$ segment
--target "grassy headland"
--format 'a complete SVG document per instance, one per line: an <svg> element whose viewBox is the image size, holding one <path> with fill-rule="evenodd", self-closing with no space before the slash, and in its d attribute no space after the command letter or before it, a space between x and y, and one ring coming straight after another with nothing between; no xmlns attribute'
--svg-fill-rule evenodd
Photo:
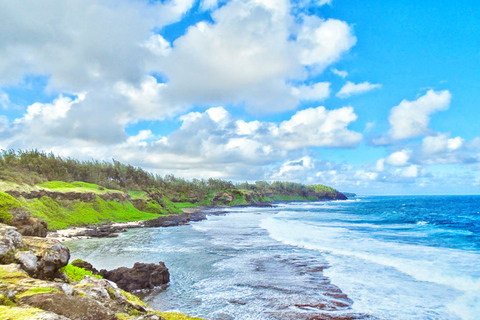
<svg viewBox="0 0 480 320"><path fill-rule="evenodd" d="M246 183L236 184L218 179L201 180L197 179L190 181L169 175L163 177L149 173L140 168L122 164L114 160L113 163L94 161L80 161L35 151L15 152L11 150L0 153L0 221L7 222L11 219L8 212L12 207L21 207L29 210L33 217L40 218L47 222L49 229L61 229L73 226L111 222L123 222L152 219L165 215L181 213L183 208L252 205L286 201L309 201L343 199L344 195L332 188L320 185L306 185L288 182L272 182L258 181L254 183Z"/></svg>

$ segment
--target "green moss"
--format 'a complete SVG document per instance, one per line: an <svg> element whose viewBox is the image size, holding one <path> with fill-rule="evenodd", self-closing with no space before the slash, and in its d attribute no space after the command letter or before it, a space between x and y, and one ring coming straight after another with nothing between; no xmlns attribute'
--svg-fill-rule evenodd
<svg viewBox="0 0 480 320"><path fill-rule="evenodd" d="M82 268L74 266L75 265L69 264L64 267L61 268L60 271L63 271L71 282L76 281L80 281L82 280L84 276L93 276L97 278L102 279L103 277L99 275L93 275L93 273Z"/></svg>
<svg viewBox="0 0 480 320"><path fill-rule="evenodd" d="M144 212L137 209L129 202L106 201L98 197L92 202L84 202L76 200L66 200L58 201L54 200L49 197L41 197L43 198L27 200L22 198L20 200L22 205L30 209L32 216L43 219L48 225L50 229L63 229L72 226L77 226L89 224L97 224L111 221L116 222L123 222L152 219L157 218L159 214Z"/></svg>
<svg viewBox="0 0 480 320"><path fill-rule="evenodd" d="M120 320L126 320L134 318L134 316L124 313L116 313L117 318Z"/></svg>
<svg viewBox="0 0 480 320"><path fill-rule="evenodd" d="M18 271L12 272L8 270L7 270L3 267L8 267L8 265L4 265L6 266L0 266L0 280L3 281L8 282L12 282L15 280L23 278L28 278L28 275L25 273Z"/></svg>
<svg viewBox="0 0 480 320"><path fill-rule="evenodd" d="M187 315L175 312L156 312L156 314L166 319L167 320L204 320L204 319L196 317L187 316Z"/></svg>
<svg viewBox="0 0 480 320"><path fill-rule="evenodd" d="M38 294L51 293L61 293L61 291L57 289L48 287L39 287L37 288L33 288L26 291L17 295L16 296L17 299L21 299L20 298L34 295Z"/></svg>
<svg viewBox="0 0 480 320"><path fill-rule="evenodd" d="M11 306L0 306L0 320L28 320L32 319L33 316L41 312L45 312L43 310L35 308L9 307Z"/></svg>
<svg viewBox="0 0 480 320"><path fill-rule="evenodd" d="M7 223L9 223L12 219L12 215L10 212L11 209L17 208L21 207L21 203L13 197L6 193L0 191L0 222Z"/></svg>
<svg viewBox="0 0 480 320"><path fill-rule="evenodd" d="M133 304L134 304L147 308L148 306L136 296L130 293L120 289L121 292L123 297L129 302Z"/></svg>
<svg viewBox="0 0 480 320"><path fill-rule="evenodd" d="M8 298L1 294L0 295L0 305L5 306L15 306L15 303L13 302Z"/></svg>

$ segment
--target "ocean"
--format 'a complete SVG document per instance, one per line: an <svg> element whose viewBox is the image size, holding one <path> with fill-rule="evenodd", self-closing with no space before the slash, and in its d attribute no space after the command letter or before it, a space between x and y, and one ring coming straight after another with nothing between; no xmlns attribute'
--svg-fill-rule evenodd
<svg viewBox="0 0 480 320"><path fill-rule="evenodd" d="M472 320L480 318L480 196L365 196L344 201L283 203L270 207L242 207L225 209L223 214L211 214L206 220L192 223L186 226L130 230L116 238L79 240L68 243L73 259L79 258L92 262L97 269L111 269L122 266L132 266L134 262L165 262L170 271L171 281L167 288L162 288L143 294L145 301L155 308L165 311L178 311L212 320L285 319L425 319Z"/></svg>

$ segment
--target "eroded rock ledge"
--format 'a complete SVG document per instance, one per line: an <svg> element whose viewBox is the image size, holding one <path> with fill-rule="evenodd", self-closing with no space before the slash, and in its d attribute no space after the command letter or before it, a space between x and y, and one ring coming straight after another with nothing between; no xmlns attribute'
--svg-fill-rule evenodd
<svg viewBox="0 0 480 320"><path fill-rule="evenodd" d="M94 276L84 276L81 281L73 281L62 271L62 267L66 266L70 257L69 249L58 241L50 239L35 237L23 237L14 227L0 224L0 314L8 319L93 320L105 319L110 320L124 319L141 320L158 320L163 319L158 312L150 308L133 295L120 289L116 283L106 279L100 279ZM155 286L158 281L169 281L168 269L161 263L157 265L139 264L132 270L142 270L151 275L138 278L137 285Z"/></svg>

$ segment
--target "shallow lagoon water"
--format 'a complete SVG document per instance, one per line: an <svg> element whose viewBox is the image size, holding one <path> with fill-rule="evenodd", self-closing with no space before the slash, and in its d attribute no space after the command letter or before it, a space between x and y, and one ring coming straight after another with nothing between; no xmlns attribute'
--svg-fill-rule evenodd
<svg viewBox="0 0 480 320"><path fill-rule="evenodd" d="M179 227L131 230L114 239L94 239L70 242L72 257L85 259L99 268L111 269L121 266L132 266L134 262L165 262L171 273L171 284L164 290L157 290L144 297L151 306L163 310L175 310L210 319L306 319L316 316L350 316L360 319L475 319L480 312L479 227L480 197L365 197L350 201L281 204L272 208L259 208L253 207L228 209L224 216L210 215L206 220Z"/></svg>

